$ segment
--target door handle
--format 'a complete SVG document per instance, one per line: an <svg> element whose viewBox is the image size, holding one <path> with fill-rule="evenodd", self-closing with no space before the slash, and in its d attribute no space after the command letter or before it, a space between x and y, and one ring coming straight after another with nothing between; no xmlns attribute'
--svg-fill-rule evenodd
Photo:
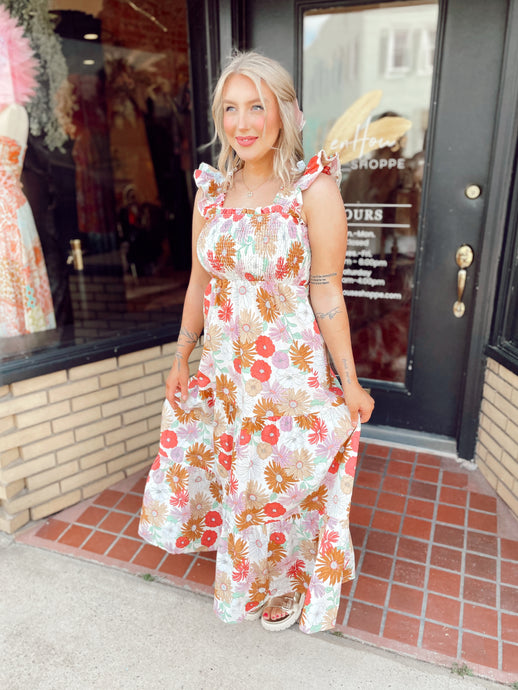
<svg viewBox="0 0 518 690"><path fill-rule="evenodd" d="M457 278L457 300L453 306L453 312L455 317L460 318L465 314L465 304L463 301L463 297L466 281L467 272L466 270L473 263L474 253L472 249L469 245L461 245L456 252L455 260L459 268Z"/></svg>

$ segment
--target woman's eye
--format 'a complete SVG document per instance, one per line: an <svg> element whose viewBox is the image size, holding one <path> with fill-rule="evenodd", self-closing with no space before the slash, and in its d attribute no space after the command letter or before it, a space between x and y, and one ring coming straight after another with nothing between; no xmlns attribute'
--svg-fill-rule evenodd
<svg viewBox="0 0 518 690"><path fill-rule="evenodd" d="M264 109L262 105L261 104L257 104L253 106L252 105L252 110L256 110L263 111Z"/></svg>
<svg viewBox="0 0 518 690"><path fill-rule="evenodd" d="M231 112L235 110L235 107L233 106L226 106L225 108L225 112Z"/></svg>

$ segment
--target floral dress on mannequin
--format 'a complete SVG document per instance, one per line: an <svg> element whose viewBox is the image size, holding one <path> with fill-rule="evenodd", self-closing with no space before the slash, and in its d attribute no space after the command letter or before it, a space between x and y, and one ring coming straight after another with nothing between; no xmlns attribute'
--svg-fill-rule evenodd
<svg viewBox="0 0 518 690"><path fill-rule="evenodd" d="M27 41L23 36L21 28L13 21L5 9L0 6L0 132L0 337L20 335L46 330L56 326L52 300L44 258L30 205L22 191L20 179L26 147L28 128L27 113L21 104L28 101L35 85L34 76L36 65Z"/></svg>
<svg viewBox="0 0 518 690"><path fill-rule="evenodd" d="M225 622L238 621L269 597L292 592L306 593L299 627L308 634L335 626L342 582L354 578L354 555L349 532L349 513L360 431L353 428L341 388L330 368L326 348L308 298L311 255L307 228L302 215L302 194L322 172L341 179L338 158L327 160L322 152L311 160L293 189L280 192L270 206L262 208L224 209L225 193L223 174L204 163L194 175L202 194L199 209L206 221L198 242L198 257L211 278L205 293L204 347L197 375L190 379L188 399L173 406L164 402L160 449L146 482L139 534L151 543L175 554L216 549L215 612Z"/></svg>

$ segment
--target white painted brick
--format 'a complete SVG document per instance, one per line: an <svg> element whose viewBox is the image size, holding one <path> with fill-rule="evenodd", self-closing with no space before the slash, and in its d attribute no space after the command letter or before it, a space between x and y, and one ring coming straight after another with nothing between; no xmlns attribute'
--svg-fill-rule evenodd
<svg viewBox="0 0 518 690"><path fill-rule="evenodd" d="M32 476L27 479L27 486L30 492L52 483L57 482L79 471L79 463L75 460L72 462L58 465L50 470Z"/></svg>
<svg viewBox="0 0 518 690"><path fill-rule="evenodd" d="M62 493L65 492L82 487L95 480L99 479L107 474L105 464L99 465L77 473L73 476L62 480L60 483Z"/></svg>
<svg viewBox="0 0 518 690"><path fill-rule="evenodd" d="M124 472L121 471L111 474L97 481L93 482L82 488L82 498L85 499L89 498L112 486L118 482L125 478Z"/></svg>
<svg viewBox="0 0 518 690"><path fill-rule="evenodd" d="M120 356L118 361L119 363L119 367L124 367L129 366L160 357L161 351L160 345L143 350L137 351Z"/></svg>
<svg viewBox="0 0 518 690"><path fill-rule="evenodd" d="M88 394L74 398L72 401L72 408L74 412L78 411L116 399L119 397L119 390L118 386L114 386L107 388L98 390Z"/></svg>
<svg viewBox="0 0 518 690"><path fill-rule="evenodd" d="M21 448L21 454L23 459L30 460L39 456L61 449L74 443L74 434L70 431L59 434L54 434L33 444L25 445Z"/></svg>
<svg viewBox="0 0 518 690"><path fill-rule="evenodd" d="M71 380L76 380L98 375L110 371L115 370L117 366L116 358L107 359L75 367L69 370L69 376Z"/></svg>
<svg viewBox="0 0 518 690"><path fill-rule="evenodd" d="M151 443L156 442L158 438L156 432L153 430L130 439L126 440L126 450L129 452L142 447Z"/></svg>
<svg viewBox="0 0 518 690"><path fill-rule="evenodd" d="M0 532L5 532L9 534L14 534L19 529L25 525L30 521L30 514L28 509L20 512L15 515L11 515L0 509Z"/></svg>
<svg viewBox="0 0 518 690"><path fill-rule="evenodd" d="M51 389L48 393L50 402L56 402L67 399L72 399L86 394L99 389L99 381L98 377L89 378L74 382L69 381L65 384Z"/></svg>
<svg viewBox="0 0 518 690"><path fill-rule="evenodd" d="M67 379L66 370L61 370L53 373L34 378L28 379L11 384L11 391L15 397L31 393L35 391L47 389L65 382Z"/></svg>
<svg viewBox="0 0 518 690"><path fill-rule="evenodd" d="M130 425L124 425L112 432L106 434L106 443L109 445L123 441L129 438L143 434L147 431L147 425L145 419Z"/></svg>
<svg viewBox="0 0 518 690"><path fill-rule="evenodd" d="M0 468L5 468L16 461L20 458L20 453L18 448L13 448L8 450L1 452L0 455Z"/></svg>
<svg viewBox="0 0 518 690"><path fill-rule="evenodd" d="M47 403L47 395L46 391L39 391L37 392L17 397L12 397L0 403L0 417L8 415L15 414L40 407Z"/></svg>
<svg viewBox="0 0 518 690"><path fill-rule="evenodd" d="M505 483L500 482L497 486L497 492L513 512L518 519L518 498L516 494L511 491Z"/></svg>
<svg viewBox="0 0 518 690"><path fill-rule="evenodd" d="M15 425L15 419L14 415L11 415L0 418L0 434L10 431L16 428Z"/></svg>
<svg viewBox="0 0 518 690"><path fill-rule="evenodd" d="M28 461L21 460L17 463L6 469L2 472L3 481L8 482L27 478L53 467L56 463L55 453L49 453L49 454L35 458L34 460Z"/></svg>
<svg viewBox="0 0 518 690"><path fill-rule="evenodd" d="M121 417L119 415L107 419L103 419L91 424L75 429L74 434L77 442L81 442L94 436L98 436L121 426Z"/></svg>
<svg viewBox="0 0 518 690"><path fill-rule="evenodd" d="M63 463L74 459L78 459L104 446L104 440L102 435L100 435L81 442L80 445L74 442L70 446L56 452L58 463Z"/></svg>
<svg viewBox="0 0 518 690"><path fill-rule="evenodd" d="M52 422L53 430L57 433L70 429L74 429L90 423L101 418L101 408L99 406L91 408L88 408L79 412L69 414L64 417L57 419Z"/></svg>
<svg viewBox="0 0 518 690"><path fill-rule="evenodd" d="M0 483L0 499L4 500L8 500L12 498L21 492L25 487L25 480L21 479L14 482L8 483Z"/></svg>
<svg viewBox="0 0 518 690"><path fill-rule="evenodd" d="M144 394L138 393L139 394L132 395L128 397L122 398L112 402L101 405L102 412L102 416L106 418L130 409L143 407L144 403Z"/></svg>
<svg viewBox="0 0 518 690"><path fill-rule="evenodd" d="M39 520L78 503L81 499L81 492L77 490L67 494L61 495L56 498L41 504L31 509L30 513L32 520Z"/></svg>
<svg viewBox="0 0 518 690"><path fill-rule="evenodd" d="M149 426L150 420L159 424L160 424L162 406L164 401L158 400L153 403L147 404L140 408L123 413L123 425L129 425L135 422L146 418Z"/></svg>
<svg viewBox="0 0 518 690"><path fill-rule="evenodd" d="M0 452L14 448L17 448L25 445L26 443L48 437L51 433L51 427L49 422L45 422L22 430L19 430L0 436Z"/></svg>
<svg viewBox="0 0 518 690"><path fill-rule="evenodd" d="M168 356L166 357L161 357L158 359L153 360L144 363L144 369L145 375L159 372L163 375L164 373L168 372L172 365L172 357Z"/></svg>
<svg viewBox="0 0 518 690"><path fill-rule="evenodd" d="M81 469L84 470L88 469L99 464L104 463L125 453L124 443L121 443L109 446L89 455L81 457L80 462Z"/></svg>
<svg viewBox="0 0 518 690"><path fill-rule="evenodd" d="M162 386L162 377L160 373L157 374L145 375L138 379L120 384L120 391L121 397L129 396L136 393L150 389L157 386Z"/></svg>
<svg viewBox="0 0 518 690"><path fill-rule="evenodd" d="M19 429L26 428L45 421L50 421L54 419L68 415L70 411L70 402L67 400L53 404L46 404L23 413L18 414L16 417L16 424Z"/></svg>
<svg viewBox="0 0 518 690"><path fill-rule="evenodd" d="M116 471L131 467L136 464L148 459L148 449L145 447L132 452L133 453L128 453L123 456L108 463L108 473L111 474ZM152 461L150 459L150 466Z"/></svg>
<svg viewBox="0 0 518 690"><path fill-rule="evenodd" d="M148 390L144 392L145 402L146 405L157 401L163 401L165 396L165 390L163 384L162 384L152 389Z"/></svg>
<svg viewBox="0 0 518 690"><path fill-rule="evenodd" d="M5 510L10 513L13 514L26 510L55 498L60 492L59 484L55 483L44 487L38 490L24 493L9 501L5 501L4 506Z"/></svg>
<svg viewBox="0 0 518 690"><path fill-rule="evenodd" d="M143 365L141 364L136 365L115 370L100 376L100 385L102 389L120 383L140 378L144 373Z"/></svg>

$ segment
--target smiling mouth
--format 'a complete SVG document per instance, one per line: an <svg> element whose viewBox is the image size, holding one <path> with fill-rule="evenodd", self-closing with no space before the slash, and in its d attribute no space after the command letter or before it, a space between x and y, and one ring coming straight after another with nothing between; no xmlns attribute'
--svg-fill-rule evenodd
<svg viewBox="0 0 518 690"><path fill-rule="evenodd" d="M257 139L257 137L236 137L236 140L239 145L244 146L251 146Z"/></svg>

